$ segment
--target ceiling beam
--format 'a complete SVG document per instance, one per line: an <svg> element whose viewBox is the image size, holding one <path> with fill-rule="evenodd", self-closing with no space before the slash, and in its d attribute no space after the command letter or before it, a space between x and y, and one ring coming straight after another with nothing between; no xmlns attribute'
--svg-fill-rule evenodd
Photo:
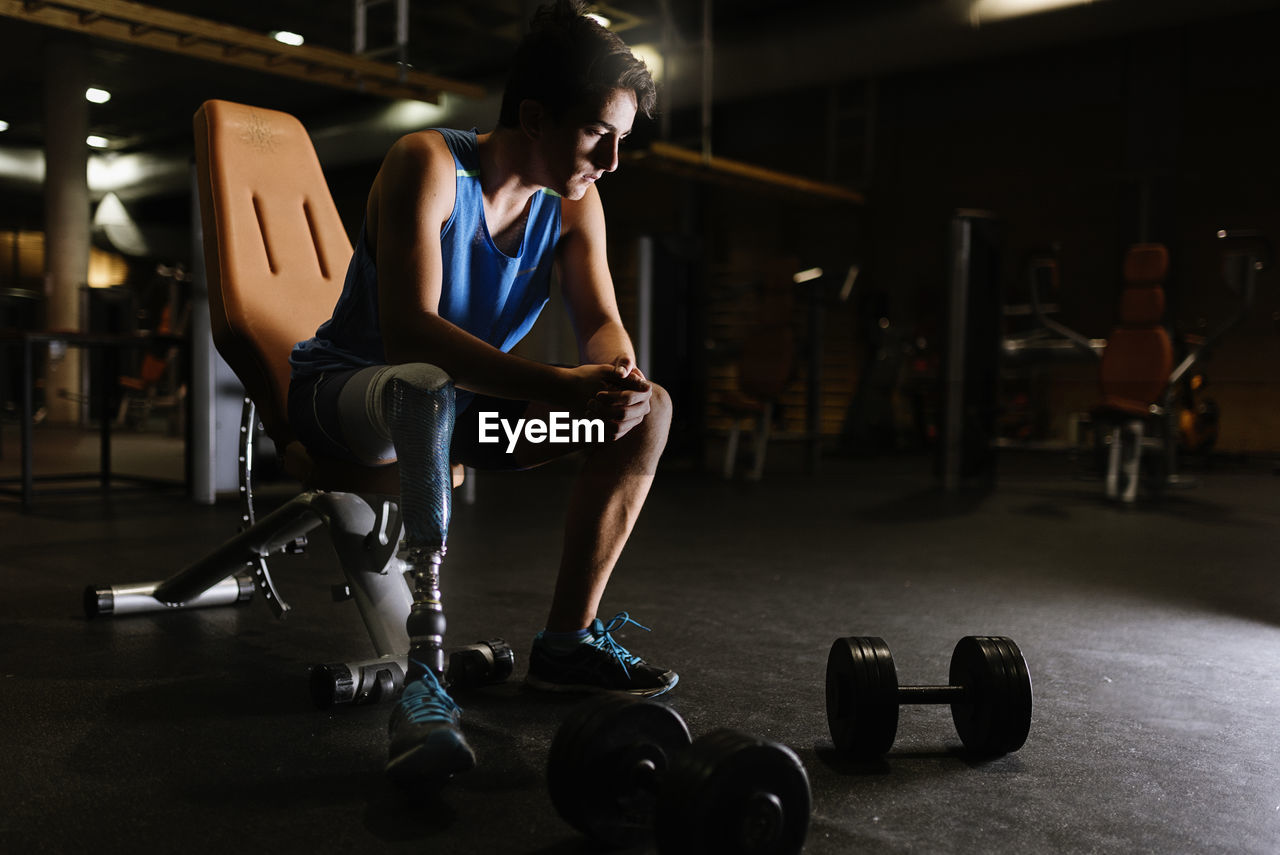
<svg viewBox="0 0 1280 855"><path fill-rule="evenodd" d="M0 0L0 16L151 48L327 86L391 98L402 98L437 103L443 91L471 98L484 98L485 88L326 48L285 45L254 31L124 0Z"/></svg>
<svg viewBox="0 0 1280 855"><path fill-rule="evenodd" d="M781 189L806 196L822 198L860 205L865 204L865 195L848 188L717 156L705 156L695 151L655 140L646 151L631 156L635 162L671 171L693 178Z"/></svg>

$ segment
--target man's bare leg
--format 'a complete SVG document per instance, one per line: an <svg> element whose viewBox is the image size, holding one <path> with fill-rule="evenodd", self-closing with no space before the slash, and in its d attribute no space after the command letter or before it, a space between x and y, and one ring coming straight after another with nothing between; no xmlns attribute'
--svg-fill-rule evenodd
<svg viewBox="0 0 1280 855"><path fill-rule="evenodd" d="M659 459L665 446L671 422L671 403L666 391L655 385L650 400L650 411L638 425L616 441L591 446L570 497L565 526L561 561L545 634L561 635L581 632L590 641L619 628L626 620L606 626L597 620L597 610L610 576L637 520L650 489ZM676 684L676 675L648 665L623 650L617 659L617 674L604 675L610 685L599 685L588 671L599 670L598 663L584 662L569 669L565 677L550 678L540 662L537 642L530 666L530 682L541 688L613 688L648 695L662 693ZM593 651L581 651L583 657L600 655ZM537 445L542 451L544 462L550 449ZM523 464L533 462L528 455L520 457Z"/></svg>
<svg viewBox="0 0 1280 855"><path fill-rule="evenodd" d="M571 493L566 520L560 568L546 628L553 633L580 630L592 622L613 569L631 533L651 487L658 462L666 443L671 420L671 406L665 391L655 386L650 411L642 423L617 441L592 447Z"/></svg>

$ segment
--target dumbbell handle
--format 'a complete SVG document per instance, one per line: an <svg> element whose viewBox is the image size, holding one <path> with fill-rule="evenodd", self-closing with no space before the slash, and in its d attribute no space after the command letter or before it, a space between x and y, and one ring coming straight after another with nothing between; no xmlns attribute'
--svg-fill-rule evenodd
<svg viewBox="0 0 1280 855"><path fill-rule="evenodd" d="M777 794L766 789L752 790L744 796L741 803L742 814L746 819L743 828L752 828L764 839L775 838L782 833L782 828L788 820L784 804ZM660 789L665 771L653 757L641 754L631 767L632 783L642 792L657 793Z"/></svg>
<svg viewBox="0 0 1280 855"><path fill-rule="evenodd" d="M966 688L961 686L899 686L897 690L897 703L902 704L950 704L964 700L968 694Z"/></svg>
<svg viewBox="0 0 1280 855"><path fill-rule="evenodd" d="M631 768L632 781L639 788L647 792L656 792L661 782L661 774L654 760L649 758L644 758L637 761Z"/></svg>

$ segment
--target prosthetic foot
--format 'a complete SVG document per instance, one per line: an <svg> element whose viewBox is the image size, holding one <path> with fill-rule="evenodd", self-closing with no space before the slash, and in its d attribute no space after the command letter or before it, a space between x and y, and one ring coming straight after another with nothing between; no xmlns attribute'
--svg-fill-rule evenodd
<svg viewBox="0 0 1280 855"><path fill-rule="evenodd" d="M407 623L410 646L405 688L389 722L390 747L387 774L399 783L439 785L456 773L472 768L476 760L459 727L461 711L443 685L445 617L440 599L439 572L446 549L452 489L449 455L455 415L453 385L446 374L433 366L414 364L388 367L370 387L370 411L391 440L400 466L401 506L405 534L399 551L413 590L413 601Z"/></svg>
<svg viewBox="0 0 1280 855"><path fill-rule="evenodd" d="M390 743L387 775L402 785L424 784L437 786L446 782L453 774L475 767L475 757L459 727L461 710L444 689L434 672L417 662L423 675L408 683L392 714L389 726Z"/></svg>

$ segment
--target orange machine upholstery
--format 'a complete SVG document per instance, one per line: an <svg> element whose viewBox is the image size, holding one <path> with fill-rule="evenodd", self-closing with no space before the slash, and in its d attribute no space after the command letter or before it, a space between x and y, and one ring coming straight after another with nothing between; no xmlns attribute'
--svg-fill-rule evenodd
<svg viewBox="0 0 1280 855"><path fill-rule="evenodd" d="M219 352L235 372L258 409L256 414L284 460L286 469L312 487L398 493L397 467L368 468L308 457L295 440L286 418L290 369L288 358L294 344L309 337L329 317L340 294L352 249L310 139L300 122L290 114L212 99L201 106L194 118L196 160L213 337Z"/></svg>
<svg viewBox="0 0 1280 855"><path fill-rule="evenodd" d="M1167 331L1162 325L1165 303L1163 284L1168 268L1168 251L1161 244L1139 244L1130 248L1124 262L1125 287L1121 296L1119 326L1109 335L1100 368L1100 383L1102 398L1098 410L1141 416L1157 413L1162 404L1173 365L1173 348Z"/></svg>
<svg viewBox="0 0 1280 855"><path fill-rule="evenodd" d="M776 402L792 378L794 367L794 334L789 324L760 325L752 331L743 343L738 368L738 387L729 393L724 404L729 411L738 415L760 413L767 404Z"/></svg>
<svg viewBox="0 0 1280 855"><path fill-rule="evenodd" d="M799 264L795 258L783 258L764 268L764 280L756 312L756 321L745 337L737 364L737 387L729 391L721 405L731 422L725 449L723 477L732 478L736 463L742 419L754 418L754 463L747 477L756 481L762 477L768 441L770 437L775 406L793 377L795 357L795 339L791 324L795 287L792 277Z"/></svg>

